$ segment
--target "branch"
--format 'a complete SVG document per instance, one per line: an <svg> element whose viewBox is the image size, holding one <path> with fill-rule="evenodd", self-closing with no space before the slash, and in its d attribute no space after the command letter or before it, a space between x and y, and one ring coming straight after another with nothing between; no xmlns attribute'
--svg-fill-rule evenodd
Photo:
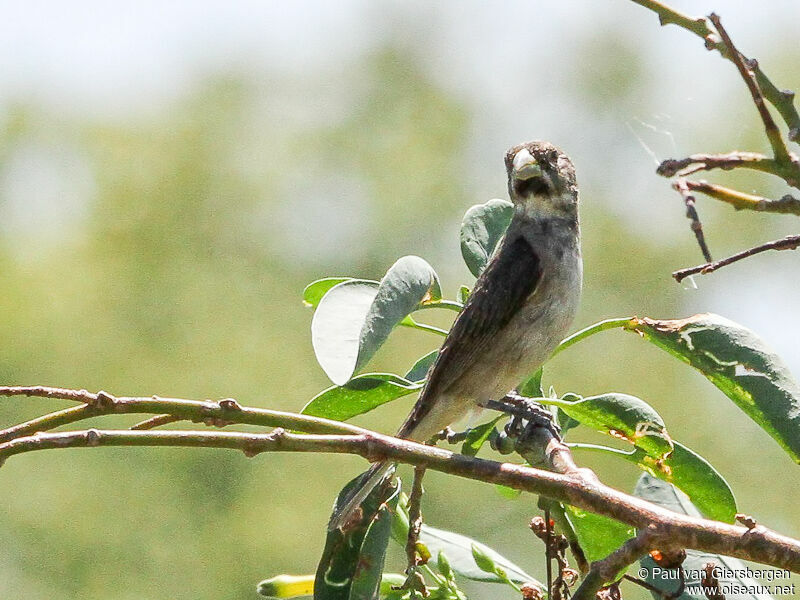
<svg viewBox="0 0 800 600"><path fill-rule="evenodd" d="M686 207L686 215L691 221L691 228L695 235L698 244L705 260L710 263L713 260L705 240L703 229L695 204L695 197L690 191L687 179L680 178L673 184L673 188L680 193Z"/></svg>
<svg viewBox="0 0 800 600"><path fill-rule="evenodd" d="M792 214L800 216L800 200L788 194L777 200L772 200L759 196L749 194L704 181L696 181L684 180L688 189L692 191L696 191L718 200L728 203L736 210L751 210L761 212Z"/></svg>
<svg viewBox="0 0 800 600"><path fill-rule="evenodd" d="M654 548L656 542L659 537L663 538L663 533L659 536L655 527L651 526L640 530L636 537L629 539L618 549L602 560L593 562L589 572L583 580L571 600L594 600L598 591L606 584L614 580L618 574Z"/></svg>
<svg viewBox="0 0 800 600"><path fill-rule="evenodd" d="M749 90L754 103L759 113L776 160L783 164L793 162L793 158L790 153L765 103L765 99L757 82L753 70L758 64L755 59L745 60L743 56L736 48L722 24L719 16L713 13L708 15L718 32L742 78L745 82Z"/></svg>
<svg viewBox="0 0 800 600"><path fill-rule="evenodd" d="M677 175L683 177L703 170L708 171L716 169L729 170L736 168L746 168L768 173L785 179L783 166L773 159L759 153L737 151L725 154L708 154L702 153L694 154L682 159L666 159L656 168L656 173L667 178Z"/></svg>
<svg viewBox="0 0 800 600"><path fill-rule="evenodd" d="M792 250L797 249L800 244L800 235L792 235L784 238L766 243L749 249L720 260L673 272L672 275L678 283L688 276L696 274L706 274L759 253L770 250Z"/></svg>
<svg viewBox="0 0 800 600"><path fill-rule="evenodd" d="M717 50L724 58L733 61L733 57L721 39L708 24L708 20L704 17L690 17L672 8L654 0L631 0L634 2L658 14L661 25L674 24L694 34L703 39L708 50ZM789 129L788 140L797 142L800 138L800 115L794 105L794 92L777 88L756 63L751 67L758 85L765 99L777 109Z"/></svg>
<svg viewBox="0 0 800 600"><path fill-rule="evenodd" d="M669 543L685 548L726 555L800 572L800 541L779 534L759 525L754 529L678 514L585 478L559 474L520 465L490 461L453 453L447 450L370 432L350 435L327 435L295 434L279 429L266 434L214 431L122 431L91 429L64 433L39 433L0 444L0 461L16 455L38 450L114 446L168 446L236 449L251 457L264 452L316 452L360 455L370 461L392 460L475 480L498 484L537 494L612 518L640 529L654 525L660 530L669 531Z"/></svg>
<svg viewBox="0 0 800 600"><path fill-rule="evenodd" d="M91 393L85 390L73 390L40 386L0 386L0 396L12 396L21 395L37 397L65 399L85 403L79 406L52 413L0 431L0 442L6 442L12 439L44 431L97 416L117 414L143 414L166 415L213 426L222 426L234 423L286 428L311 433L344 433L359 434L367 431L362 428L338 421L281 411L244 407L232 399L224 399L217 402L153 397L115 397L105 392Z"/></svg>

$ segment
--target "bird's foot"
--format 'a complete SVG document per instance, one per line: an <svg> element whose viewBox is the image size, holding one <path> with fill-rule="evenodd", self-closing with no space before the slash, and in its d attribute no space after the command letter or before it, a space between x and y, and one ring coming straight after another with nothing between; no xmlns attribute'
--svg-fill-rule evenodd
<svg viewBox="0 0 800 600"><path fill-rule="evenodd" d="M561 429L555 421L552 413L533 399L522 396L512 390L500 401L491 400L485 403L485 407L510 414L512 418L507 427L510 433L515 432L519 435L535 427L541 427L546 429L557 439L561 440Z"/></svg>

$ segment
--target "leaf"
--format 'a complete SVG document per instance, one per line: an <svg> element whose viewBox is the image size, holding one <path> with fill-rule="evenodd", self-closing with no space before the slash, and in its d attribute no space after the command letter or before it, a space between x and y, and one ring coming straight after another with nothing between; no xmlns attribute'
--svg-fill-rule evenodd
<svg viewBox="0 0 800 600"><path fill-rule="evenodd" d="M362 522L356 524L345 533L337 529L328 532L323 553L317 568L314 583L314 600L343 600L370 599L376 596L384 561L386 549L391 532L392 516L399 498L400 487L393 488L387 483L374 489L364 502ZM355 486L361 483L362 477L358 476L349 482L338 495L336 505L340 505Z"/></svg>
<svg viewBox="0 0 800 600"><path fill-rule="evenodd" d="M478 567L473 557L473 546L477 546L482 553L491 558L495 565L503 569L508 579L516 583L530 583L543 589L543 585L509 560L487 546L468 537L460 534L435 528L423 523L419 539L428 549L432 557L428 564L433 568L438 568L437 558L442 552L446 555L451 569L457 574L472 580L489 582L502 583L502 579L495 574L486 573ZM393 521L392 538L404 547L406 542L409 527L407 509L407 500L404 495L400 500Z"/></svg>
<svg viewBox="0 0 800 600"><path fill-rule="evenodd" d="M492 420L477 426L470 429L462 445L461 454L469 456L476 456L483 444L487 441L494 430L497 423L504 415L500 415Z"/></svg>
<svg viewBox="0 0 800 600"><path fill-rule="evenodd" d="M343 421L368 412L381 405L412 393L420 389L422 385L396 375L388 373L374 373L357 376L342 386L333 386L321 392L305 405L300 413L308 415Z"/></svg>
<svg viewBox="0 0 800 600"><path fill-rule="evenodd" d="M686 587L699 585L699 580L695 575L700 572L709 561L715 563L734 577L719 577L720 585L736 586L741 590L749 589L754 590L761 585L759 581L745 576L746 565L740 560L726 556L704 553L687 549L687 557L682 566L687 574ZM646 473L639 478L634 491L635 495L677 513L698 517L700 513L687 496L670 484L655 478ZM645 580L650 584L668 592L675 590L679 584L676 571L660 568L649 556L640 561L641 568L646 575ZM772 595L757 593L742 593L725 595L728 600L772 600ZM675 600L707 600L705 594L691 593L687 590ZM654 592L653 597L662 600Z"/></svg>
<svg viewBox="0 0 800 600"><path fill-rule="evenodd" d="M603 559L622 545L626 541L634 536L634 528L628 525L604 516L595 514L569 505L563 505L565 516L576 536L580 546L584 553L586 558L590 562Z"/></svg>
<svg viewBox="0 0 800 600"><path fill-rule="evenodd" d="M483 204L472 206L465 214L461 225L460 238L462 255L466 264L474 276L478 277L485 267L497 244L505 232L511 220L513 213L513 204L509 201L498 199L493 199Z"/></svg>
<svg viewBox="0 0 800 600"><path fill-rule="evenodd" d="M527 397L544 397L544 392L542 388L543 368L539 368L535 373L518 386L517 390L520 395Z"/></svg>
<svg viewBox="0 0 800 600"><path fill-rule="evenodd" d="M733 492L727 482L718 471L702 457L678 442L674 442L674 449L671 455L661 460L655 460L640 449L627 452L601 446L591 446L591 450L597 450L621 457L634 463L649 474L672 484L684 492L706 518L729 523L733 523L738 510ZM578 449L583 447L578 445Z"/></svg>
<svg viewBox="0 0 800 600"><path fill-rule="evenodd" d="M434 350L418 359L406 374L405 379L415 382L421 382L425 380L429 369L435 361L438 355L438 350Z"/></svg>
<svg viewBox="0 0 800 600"><path fill-rule="evenodd" d="M469 287L462 285L459 289L459 300L462 304L466 304L470 294L470 290Z"/></svg>
<svg viewBox="0 0 800 600"><path fill-rule="evenodd" d="M379 284L366 280L349 280L340 282L328 290L319 302L312 321L312 342L318 361L330 379L337 385L344 385L360 368L364 366L385 341L395 326L422 304L441 299L441 290L437 275L427 262L417 256L406 256L398 260L387 272Z"/></svg>
<svg viewBox="0 0 800 600"><path fill-rule="evenodd" d="M494 488L497 493L502 497L509 500L515 500L519 498L522 494L521 490L498 484L495 484Z"/></svg>
<svg viewBox="0 0 800 600"><path fill-rule="evenodd" d="M303 292L303 301L305 305L312 307L316 307L324 295L334 286L345 281L349 281L355 279L350 277L329 277L317 280L307 285ZM363 280L367 282L372 280ZM379 282L371 282L376 284Z"/></svg>
<svg viewBox="0 0 800 600"><path fill-rule="evenodd" d="M399 497L400 486L380 508L377 514L370 524L360 550L358 563L353 578L349 596L349 600L372 600L377 597L380 586L388 542L391 535L392 514L396 509Z"/></svg>
<svg viewBox="0 0 800 600"><path fill-rule="evenodd" d="M568 416L586 426L632 443L657 459L665 457L672 451L673 445L662 418L649 404L634 396L618 393L609 393L586 398L573 394L567 394L560 400L543 401L556 405Z"/></svg>
<svg viewBox="0 0 800 600"><path fill-rule="evenodd" d="M699 370L784 448L796 462L800 462L800 387L781 358L773 351L752 331L718 315L705 313L679 320L657 320L645 318L634 318L626 329L636 331L644 338Z"/></svg>
<svg viewBox="0 0 800 600"><path fill-rule="evenodd" d="M488 557L496 567L501 568L505 573L508 579L516 583L531 583L542 588L542 584L526 573L519 567L489 547L468 537L456 533L435 528L423 524L420 536L420 540L427 546L433 556L438 556L441 551L446 554L453 571L462 576L473 580L491 582L503 582L496 574L486 572L479 567L473 556L473 547L477 548L482 556Z"/></svg>

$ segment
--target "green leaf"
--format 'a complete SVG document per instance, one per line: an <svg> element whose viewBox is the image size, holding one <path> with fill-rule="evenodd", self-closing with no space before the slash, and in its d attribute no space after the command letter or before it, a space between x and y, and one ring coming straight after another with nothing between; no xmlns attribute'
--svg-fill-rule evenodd
<svg viewBox="0 0 800 600"><path fill-rule="evenodd" d="M498 484L495 484L494 488L497 493L502 497L509 500L515 500L519 498L522 494L521 490Z"/></svg>
<svg viewBox="0 0 800 600"><path fill-rule="evenodd" d="M375 597L380 583L386 549L391 531L392 515L395 511L400 491L399 485L393 489L388 482L374 489L364 502L362 522L356 524L345 533L337 529L328 532L323 553L317 568L314 584L314 600L342 600L371 599ZM340 505L355 486L361 483L362 479L359 475L349 482L339 494L336 505Z"/></svg>
<svg viewBox="0 0 800 600"><path fill-rule="evenodd" d="M342 386L333 386L321 392L305 405L300 413L308 415L336 420L345 421L354 417L372 410L386 403L415 392L421 388L422 384L388 373L373 373L358 376L352 379Z"/></svg>
<svg viewBox="0 0 800 600"><path fill-rule="evenodd" d="M453 571L462 576L473 580L491 582L500 582L504 581L493 572L486 572L476 563L473 553L473 547L477 548L481 555L490 559L495 566L503 570L508 579L516 583L530 583L543 587L536 579L526 573L519 567L492 549L466 536L452 532L438 529L423 524L420 536L420 540L427 546L433 556L438 556L442 551L446 554Z"/></svg>
<svg viewBox="0 0 800 600"><path fill-rule="evenodd" d="M465 213L461 227L460 236L462 256L472 274L478 277L485 267L497 244L505 232L511 220L513 213L513 204L509 201L498 199L493 199L483 204L473 206Z"/></svg>
<svg viewBox="0 0 800 600"><path fill-rule="evenodd" d="M447 581L452 582L455 580L454 572L444 552L440 551L437 556L437 567L440 573Z"/></svg>
<svg viewBox="0 0 800 600"><path fill-rule="evenodd" d="M715 563L730 573L736 573L736 577L719 577L720 585L737 586L741 591L747 588L755 589L761 582L745 576L746 564L736 558L687 550L687 557L682 566L689 576L685 579L687 587L701 584L699 578L692 576L701 571L708 562ZM670 484L653 477L646 473L640 477L634 491L635 495L674 512L699 518L700 513L687 496ZM677 571L660 568L649 556L640 561L640 565L646 574L645 580L650 584L666 592L672 592L678 588ZM726 595L729 600L773 600L769 594L742 593ZM675 600L707 600L705 594L695 594L685 591ZM653 598L662 598L653 593Z"/></svg>
<svg viewBox="0 0 800 600"><path fill-rule="evenodd" d="M580 546L589 561L601 560L617 549L626 541L634 536L634 528L610 518L592 513L569 505L564 505L564 514L576 536Z"/></svg>
<svg viewBox="0 0 800 600"><path fill-rule="evenodd" d="M469 456L476 456L482 446L489 438L497 423L504 416L500 415L489 422L479 425L470 429L462 445L461 454Z"/></svg>
<svg viewBox="0 0 800 600"><path fill-rule="evenodd" d="M733 523L738 510L733 492L727 482L715 468L702 457L678 442L674 442L674 449L671 455L661 460L654 459L640 449L627 452L602 446L575 444L573 448L604 452L627 460L634 463L649 474L672 484L684 492L706 518L729 523Z"/></svg>
<svg viewBox="0 0 800 600"><path fill-rule="evenodd" d="M469 287L462 285L459 289L459 300L462 304L466 304L470 294L470 290Z"/></svg>
<svg viewBox="0 0 800 600"><path fill-rule="evenodd" d="M586 398L573 394L567 394L560 400L543 400L543 404L555 404L568 416L586 426L629 442L657 459L667 456L672 450L673 446L662 418L649 404L634 396L618 393L609 393Z"/></svg>
<svg viewBox="0 0 800 600"><path fill-rule="evenodd" d="M327 292L336 285L345 281L350 281L354 279L350 277L329 277L314 281L305 288L303 292L303 301L305 305L312 307L316 307ZM371 282L376 284L379 282ZM370 280L362 280L365 281L372 281Z"/></svg>
<svg viewBox="0 0 800 600"><path fill-rule="evenodd" d="M319 302L312 321L312 343L318 361L330 379L337 385L343 385L368 361L386 340L393 329L406 317L421 305L441 299L441 290L437 275L427 262L417 256L406 256L398 260L387 272L379 284L366 280L349 280L340 282L328 290Z"/></svg>
<svg viewBox="0 0 800 600"><path fill-rule="evenodd" d="M379 509L375 517L370 524L360 550L358 563L355 570L349 595L349 600L373 600L378 594L382 579L382 575L387 547L391 532L392 513L396 510L399 496L400 486L395 492Z"/></svg>
<svg viewBox="0 0 800 600"><path fill-rule="evenodd" d="M415 382L421 382L425 380L428 371L438 356L438 350L434 350L418 359L406 374L405 379Z"/></svg>
<svg viewBox="0 0 800 600"><path fill-rule="evenodd" d="M438 568L437 558L442 553L446 554L451 569L458 575L477 581L503 583L502 579L495 574L487 573L479 568L473 557L472 551L473 545L478 547L485 555L490 557L494 564L503 570L510 581L517 583L529 583L543 588L542 584L509 560L490 548L464 535L435 528L423 523L419 539L428 549L432 557L428 564L434 568ZM405 546L409 527L407 509L407 498L403 495L398 504L398 508L394 516L392 528L392 537L400 545Z"/></svg>
<svg viewBox="0 0 800 600"><path fill-rule="evenodd" d="M518 386L517 390L520 395L531 398L536 397L544 397L544 392L542 388L543 368L539 368L535 373Z"/></svg>
<svg viewBox="0 0 800 600"><path fill-rule="evenodd" d="M635 331L649 341L699 370L781 445L795 461L800 462L800 387L781 358L773 351L752 331L716 314L698 314L686 319L676 320L632 319L627 329Z"/></svg>

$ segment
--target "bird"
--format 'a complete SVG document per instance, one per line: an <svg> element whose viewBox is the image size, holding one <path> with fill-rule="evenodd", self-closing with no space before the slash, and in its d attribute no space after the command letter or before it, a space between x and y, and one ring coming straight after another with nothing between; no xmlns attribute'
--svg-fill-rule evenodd
<svg viewBox="0 0 800 600"><path fill-rule="evenodd" d="M400 438L426 443L449 425L479 410L489 401L502 399L527 376L540 368L566 334L578 309L582 285L582 263L578 209L579 193L572 160L548 141L532 141L511 147L505 154L509 196L513 204L513 214L507 229L454 322L426 378L426 382L412 410L396 434ZM368 494L394 471L394 464L388 460L373 464L347 494L338 501L329 523L329 530L347 530Z"/></svg>

